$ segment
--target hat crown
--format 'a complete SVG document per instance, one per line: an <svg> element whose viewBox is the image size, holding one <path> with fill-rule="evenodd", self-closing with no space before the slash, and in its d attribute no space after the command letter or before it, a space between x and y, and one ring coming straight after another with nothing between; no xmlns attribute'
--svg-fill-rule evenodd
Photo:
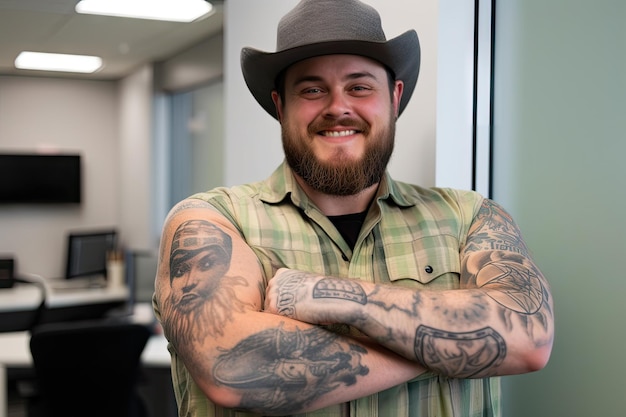
<svg viewBox="0 0 626 417"><path fill-rule="evenodd" d="M277 51L282 51L297 47L316 43L351 40L374 42L386 42L386 37L382 28L380 16L374 8L358 0L303 0L280 20L277 31Z"/></svg>

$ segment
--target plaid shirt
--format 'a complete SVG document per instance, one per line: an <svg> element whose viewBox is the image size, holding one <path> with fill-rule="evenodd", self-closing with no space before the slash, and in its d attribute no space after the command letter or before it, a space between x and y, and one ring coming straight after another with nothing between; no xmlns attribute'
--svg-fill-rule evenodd
<svg viewBox="0 0 626 417"><path fill-rule="evenodd" d="M459 287L460 260L459 253L465 242L470 225L482 202L482 197L474 192L445 189L427 189L395 181L386 175L379 188L375 203L370 208L353 251L327 217L322 214L297 185L287 165L283 163L267 181L230 188L221 188L192 196L210 203L233 223L258 257L267 279L271 278L277 266L313 271L325 275L356 278L378 283L392 283L413 288L454 289ZM500 378L472 379L452 379L428 373L410 382L368 397L302 415L330 417L478 417L500 415ZM194 384L183 365L173 352L173 379L181 416L224 416L243 417L251 414L222 409L213 405Z"/></svg>

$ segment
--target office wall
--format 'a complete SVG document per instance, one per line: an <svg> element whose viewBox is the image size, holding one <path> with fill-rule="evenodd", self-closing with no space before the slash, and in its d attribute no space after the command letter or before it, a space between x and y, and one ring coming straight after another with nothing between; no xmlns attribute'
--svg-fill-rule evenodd
<svg viewBox="0 0 626 417"><path fill-rule="evenodd" d="M556 315L556 336L552 358L546 368L539 373L505 378L506 417L586 417L590 416L619 417L626 415L626 391L623 379L625 374L626 318L624 259L626 255L626 192L624 188L626 177L626 140L626 2L619 0L574 1L568 0L509 0L497 2L495 82L494 179L494 198L504 205L520 223L531 250L552 286Z"/></svg>
<svg viewBox="0 0 626 417"><path fill-rule="evenodd" d="M225 103L226 107L225 180L227 186L266 178L282 160L279 124L258 105L247 89L240 68L240 52L242 47L248 46L267 51L275 51L276 26L280 18L296 4L296 0L268 0L264 1L230 0L225 3ZM421 40L422 52L422 65L417 87L411 101L398 121L396 147L390 166L391 173L398 179L428 185L434 185L435 165L435 132L438 0L424 0L417 3L411 0L366 0L379 10L388 40L410 29L416 29Z"/></svg>
<svg viewBox="0 0 626 417"><path fill-rule="evenodd" d="M151 65L145 65L119 82L119 163L118 196L119 200L118 209L119 228L125 247L134 250L149 250L159 245L152 227L154 201L153 196L155 187L153 173L154 162L152 121L153 115L152 107L153 99L153 70Z"/></svg>
<svg viewBox="0 0 626 417"><path fill-rule="evenodd" d="M117 188L120 178L118 104L118 88L116 83L105 81L86 81L30 77L0 76L0 151L46 151L77 152L82 155L83 185L83 201L81 205L59 206L46 206L0 205L0 253L13 254L17 259L19 272L37 273L46 276L61 276L65 267L62 261L65 250L65 235L68 229L108 227L119 223L119 196Z"/></svg>

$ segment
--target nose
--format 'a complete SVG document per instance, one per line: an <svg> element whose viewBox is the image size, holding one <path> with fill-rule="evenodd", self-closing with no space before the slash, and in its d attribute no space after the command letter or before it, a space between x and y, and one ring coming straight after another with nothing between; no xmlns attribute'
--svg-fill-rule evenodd
<svg viewBox="0 0 626 417"><path fill-rule="evenodd" d="M342 91L336 90L331 90L327 98L327 104L325 112L326 117L333 118L337 118L345 116L351 114L351 107L349 99Z"/></svg>

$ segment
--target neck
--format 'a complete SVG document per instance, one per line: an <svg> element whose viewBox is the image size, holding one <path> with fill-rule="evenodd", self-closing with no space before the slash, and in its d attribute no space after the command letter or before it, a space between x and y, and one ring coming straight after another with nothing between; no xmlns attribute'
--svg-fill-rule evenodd
<svg viewBox="0 0 626 417"><path fill-rule="evenodd" d="M354 195L344 196L331 195L320 192L312 188L299 176L295 175L296 180L310 200L327 216L334 216L364 212L369 206L371 201L374 197L378 188L378 183L375 184Z"/></svg>

